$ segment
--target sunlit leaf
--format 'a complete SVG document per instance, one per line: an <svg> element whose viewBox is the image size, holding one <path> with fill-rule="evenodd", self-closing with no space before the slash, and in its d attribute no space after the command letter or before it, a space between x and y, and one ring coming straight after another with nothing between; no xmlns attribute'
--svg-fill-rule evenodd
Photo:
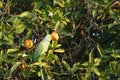
<svg viewBox="0 0 120 80"><path fill-rule="evenodd" d="M40 14L42 14L42 11L40 10L34 10Z"/></svg>
<svg viewBox="0 0 120 80"><path fill-rule="evenodd" d="M63 65L69 72L71 69L70 65L66 62L66 61L62 60Z"/></svg>
<svg viewBox="0 0 120 80"><path fill-rule="evenodd" d="M100 19L102 16L103 15L100 15L96 17L98 18L96 19Z"/></svg>
<svg viewBox="0 0 120 80"><path fill-rule="evenodd" d="M98 68L96 67L91 68L93 69L94 73L98 75L99 76L100 76L100 72Z"/></svg>
<svg viewBox="0 0 120 80"><path fill-rule="evenodd" d="M64 7L64 2L65 1L61 0L61 2L56 0L54 0L54 4L58 4L60 7Z"/></svg>
<svg viewBox="0 0 120 80"><path fill-rule="evenodd" d="M44 75L43 70L39 70L41 71L41 74L42 80L44 80Z"/></svg>
<svg viewBox="0 0 120 80"><path fill-rule="evenodd" d="M20 25L16 25L15 30L15 32L19 34L23 32L25 29L26 25L22 24L18 24Z"/></svg>
<svg viewBox="0 0 120 80"><path fill-rule="evenodd" d="M14 38L12 34L8 34L10 35L4 35L4 40L6 40L8 45L12 45L13 43Z"/></svg>
<svg viewBox="0 0 120 80"><path fill-rule="evenodd" d="M64 51L64 49L55 49L54 52L61 53L65 52Z"/></svg>
<svg viewBox="0 0 120 80"><path fill-rule="evenodd" d="M105 52L104 51L98 43L97 45L97 49L101 56L104 57L105 57Z"/></svg>
<svg viewBox="0 0 120 80"><path fill-rule="evenodd" d="M58 60L59 59L57 55L53 54L53 51L51 50L49 50L48 54L48 58L47 56L48 60L53 61L54 60Z"/></svg>
<svg viewBox="0 0 120 80"><path fill-rule="evenodd" d="M82 65L87 67L88 66L88 62L85 62L80 65Z"/></svg>
<svg viewBox="0 0 120 80"><path fill-rule="evenodd" d="M60 28L60 23L61 25L60 21L57 21L55 25L55 31L58 32Z"/></svg>
<svg viewBox="0 0 120 80"><path fill-rule="evenodd" d="M89 63L93 63L94 53L93 55L93 51L92 49L89 55Z"/></svg>
<svg viewBox="0 0 120 80"><path fill-rule="evenodd" d="M0 58L1 62L0 60L1 63L2 59L4 59L3 55L4 57L4 51L2 49L0 52Z"/></svg>
<svg viewBox="0 0 120 80"><path fill-rule="evenodd" d="M38 74L39 78L42 74L41 71L39 71Z"/></svg>
<svg viewBox="0 0 120 80"><path fill-rule="evenodd" d="M58 44L54 47L57 48L58 48L62 46L61 44Z"/></svg>
<svg viewBox="0 0 120 80"><path fill-rule="evenodd" d="M97 14L97 10L96 9L92 11L93 18L94 16L95 18Z"/></svg>
<svg viewBox="0 0 120 80"><path fill-rule="evenodd" d="M120 54L111 54L112 57L116 58L120 58Z"/></svg>
<svg viewBox="0 0 120 80"><path fill-rule="evenodd" d="M3 3L0 1L0 8L4 7L3 6Z"/></svg>
<svg viewBox="0 0 120 80"><path fill-rule="evenodd" d="M31 13L27 11L22 12L19 16L20 17L30 17Z"/></svg>
<svg viewBox="0 0 120 80"><path fill-rule="evenodd" d="M21 62L16 62L16 64L14 64L12 68L10 70L10 74L12 74L17 68L19 66L23 63Z"/></svg>
<svg viewBox="0 0 120 80"><path fill-rule="evenodd" d="M20 49L9 49L8 48L7 53L12 53L18 51Z"/></svg>
<svg viewBox="0 0 120 80"><path fill-rule="evenodd" d="M10 22L14 22L17 18L18 20L17 16L12 16L6 21Z"/></svg>
<svg viewBox="0 0 120 80"><path fill-rule="evenodd" d="M94 58L94 66L99 66L100 65L101 59L98 58Z"/></svg>
<svg viewBox="0 0 120 80"><path fill-rule="evenodd" d="M36 62L30 65L32 66L30 67L34 66L46 67L44 68L49 67L49 65L45 62Z"/></svg>
<svg viewBox="0 0 120 80"><path fill-rule="evenodd" d="M65 17L66 22L70 22L70 19L66 18Z"/></svg>

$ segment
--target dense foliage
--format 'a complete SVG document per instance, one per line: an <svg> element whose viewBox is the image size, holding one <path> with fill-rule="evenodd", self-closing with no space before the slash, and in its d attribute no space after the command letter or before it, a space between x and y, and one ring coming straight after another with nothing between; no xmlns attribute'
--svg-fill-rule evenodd
<svg viewBox="0 0 120 80"><path fill-rule="evenodd" d="M120 55L120 2L115 0L0 0L0 80L4 79L5 80L25 80L23 79L30 80L34 79L47 80L104 80L117 80L120 76L120 59L119 61ZM53 31L57 32L60 38L58 42L51 41L48 51L47 50L46 55L42 56L43 61L39 62L33 62L33 58L35 49L38 43L48 34L52 33ZM35 42L30 48L26 48L24 45L26 39L29 42Z"/></svg>

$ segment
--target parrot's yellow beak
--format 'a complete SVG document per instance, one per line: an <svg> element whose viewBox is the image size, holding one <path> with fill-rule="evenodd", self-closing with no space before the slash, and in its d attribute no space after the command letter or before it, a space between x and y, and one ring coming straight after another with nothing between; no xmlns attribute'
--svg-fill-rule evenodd
<svg viewBox="0 0 120 80"><path fill-rule="evenodd" d="M58 33L54 32L52 32L51 36L53 41L58 41L59 39Z"/></svg>

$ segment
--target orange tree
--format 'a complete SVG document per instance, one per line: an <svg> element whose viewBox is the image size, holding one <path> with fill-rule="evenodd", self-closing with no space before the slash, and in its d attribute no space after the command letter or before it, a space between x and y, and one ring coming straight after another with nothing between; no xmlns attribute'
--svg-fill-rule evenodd
<svg viewBox="0 0 120 80"><path fill-rule="evenodd" d="M116 79L120 77L120 60L119 62L120 54L120 27L119 29L120 21L120 12L119 8L120 6L120 2L115 0L100 0L102 1L94 0L16 0L18 1L12 0L0 0L0 79L25 79L29 80L33 78L45 80L58 79L63 80L61 79L74 80L87 80L98 79L103 80ZM46 34L54 32L53 31L57 32L60 38L58 42L51 41L49 48L44 57L42 55L43 61L39 62L33 62L34 51L37 45L43 38Z"/></svg>

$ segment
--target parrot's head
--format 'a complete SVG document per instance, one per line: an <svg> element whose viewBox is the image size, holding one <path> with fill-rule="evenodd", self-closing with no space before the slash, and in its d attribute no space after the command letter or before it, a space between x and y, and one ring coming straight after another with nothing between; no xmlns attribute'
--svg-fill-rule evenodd
<svg viewBox="0 0 120 80"><path fill-rule="evenodd" d="M44 40L48 40L46 41L50 42L52 38L51 35L46 35L48 36L45 36Z"/></svg>

